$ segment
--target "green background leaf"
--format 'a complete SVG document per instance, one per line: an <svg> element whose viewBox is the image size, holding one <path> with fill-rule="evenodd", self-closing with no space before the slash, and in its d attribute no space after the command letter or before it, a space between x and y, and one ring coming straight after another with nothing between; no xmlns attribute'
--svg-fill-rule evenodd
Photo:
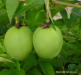
<svg viewBox="0 0 81 75"><path fill-rule="evenodd" d="M6 7L7 11L10 21L11 21L14 14L18 6L18 0L6 0Z"/></svg>

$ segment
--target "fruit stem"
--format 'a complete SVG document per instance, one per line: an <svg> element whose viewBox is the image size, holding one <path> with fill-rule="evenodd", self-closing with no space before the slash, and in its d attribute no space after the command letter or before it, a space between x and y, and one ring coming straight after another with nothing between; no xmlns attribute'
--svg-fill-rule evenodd
<svg viewBox="0 0 81 75"><path fill-rule="evenodd" d="M46 22L43 26L43 28L49 28L50 27L50 23L52 22L48 21L50 22Z"/></svg>
<svg viewBox="0 0 81 75"><path fill-rule="evenodd" d="M25 26L26 24L25 25L26 16L26 12L24 12L24 15L23 24L21 25ZM26 7L26 1L24 1L24 7Z"/></svg>
<svg viewBox="0 0 81 75"><path fill-rule="evenodd" d="M46 12L46 22L43 27L46 28L48 28L50 24L49 25L50 20L49 15L50 14L49 11L49 0L45 0Z"/></svg>
<svg viewBox="0 0 81 75"><path fill-rule="evenodd" d="M49 0L45 0L46 10L46 22L49 22Z"/></svg>
<svg viewBox="0 0 81 75"><path fill-rule="evenodd" d="M46 22L47 22L51 21L53 24L53 20L50 9L50 0L45 0L46 12Z"/></svg>
<svg viewBox="0 0 81 75"><path fill-rule="evenodd" d="M20 28L22 26L19 21L17 15L15 18L16 22L15 26L18 28Z"/></svg>

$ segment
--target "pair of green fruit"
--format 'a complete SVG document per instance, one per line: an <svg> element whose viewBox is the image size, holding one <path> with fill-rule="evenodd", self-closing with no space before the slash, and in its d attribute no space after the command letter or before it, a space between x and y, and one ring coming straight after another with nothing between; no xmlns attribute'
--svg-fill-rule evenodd
<svg viewBox="0 0 81 75"><path fill-rule="evenodd" d="M39 57L45 58L47 59L51 59L55 57L60 53L62 46L63 42L63 38L61 32L58 27L53 28L53 27L50 26L49 28L45 28L41 27L37 28L37 29L34 33L33 35L32 31L26 26L23 26L19 28L16 28L15 26L11 28L6 32L4 40L4 44L6 49L6 51L8 54L9 55L14 58L18 60L22 60L26 58L30 53L32 50L34 44L34 46L35 50Z"/></svg>

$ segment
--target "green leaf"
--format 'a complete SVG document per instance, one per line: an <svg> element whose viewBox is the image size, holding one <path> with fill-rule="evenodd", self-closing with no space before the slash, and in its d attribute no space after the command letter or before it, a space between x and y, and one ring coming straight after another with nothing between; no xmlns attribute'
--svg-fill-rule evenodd
<svg viewBox="0 0 81 75"><path fill-rule="evenodd" d="M57 13L65 8L66 7L59 6L61 5L56 4L56 5L51 8L50 8L52 15L53 18Z"/></svg>
<svg viewBox="0 0 81 75"><path fill-rule="evenodd" d="M18 0L6 0L6 4L7 12L11 23L11 21L13 16L18 6Z"/></svg>
<svg viewBox="0 0 81 75"><path fill-rule="evenodd" d="M4 41L3 39L0 39L0 54L4 53L5 52Z"/></svg>
<svg viewBox="0 0 81 75"><path fill-rule="evenodd" d="M77 68L80 72L81 70L81 64L78 64Z"/></svg>
<svg viewBox="0 0 81 75"><path fill-rule="evenodd" d="M26 75L24 70L21 69L20 71L15 70L17 71L17 75Z"/></svg>
<svg viewBox="0 0 81 75"><path fill-rule="evenodd" d="M0 39L0 54L3 53L4 53L4 48Z"/></svg>
<svg viewBox="0 0 81 75"><path fill-rule="evenodd" d="M81 32L81 19L80 17L80 22L79 29Z"/></svg>
<svg viewBox="0 0 81 75"><path fill-rule="evenodd" d="M26 0L26 4L27 3L32 5L31 6L33 6L33 4L35 5L40 5L44 4L44 0ZM32 3L34 3L32 4L31 3Z"/></svg>
<svg viewBox="0 0 81 75"><path fill-rule="evenodd" d="M70 3L76 3L80 0L58 0L60 1Z"/></svg>
<svg viewBox="0 0 81 75"><path fill-rule="evenodd" d="M0 33L1 33L1 31L3 29L3 26L5 28L4 25L7 25L9 21L8 17L7 12L6 13L5 4L3 2L0 3ZM2 29L1 29L2 28ZM5 31L5 30L4 31Z"/></svg>
<svg viewBox="0 0 81 75"><path fill-rule="evenodd" d="M80 73L77 75L81 75L81 71Z"/></svg>
<svg viewBox="0 0 81 75"><path fill-rule="evenodd" d="M5 69L1 71L0 70L0 75L25 75L25 73L22 69L20 72L16 72L18 71L14 69L11 69L7 70L9 69Z"/></svg>
<svg viewBox="0 0 81 75"><path fill-rule="evenodd" d="M72 70L76 69L76 64L69 64L68 66L68 70Z"/></svg>
<svg viewBox="0 0 81 75"><path fill-rule="evenodd" d="M26 6L23 6L19 5L22 7L18 8L18 9L16 13L16 15L18 15L27 11L31 10L31 9L36 7L37 8L41 6L44 6L44 0L26 0Z"/></svg>
<svg viewBox="0 0 81 75"><path fill-rule="evenodd" d="M21 65L24 70L27 71L37 65L37 60L34 54L30 54L29 57L22 62L22 65Z"/></svg>
<svg viewBox="0 0 81 75"><path fill-rule="evenodd" d="M42 75L40 71L36 68L35 68L31 71L29 71L27 75Z"/></svg>
<svg viewBox="0 0 81 75"><path fill-rule="evenodd" d="M33 28L33 27L43 25L46 19L45 11L41 8L36 8L34 9L33 9L27 12L26 15L27 13L26 18L26 23ZM33 12L33 13L32 14L32 12Z"/></svg>
<svg viewBox="0 0 81 75"><path fill-rule="evenodd" d="M68 18L67 13L65 9L61 10L60 12L64 22L66 22Z"/></svg>
<svg viewBox="0 0 81 75"><path fill-rule="evenodd" d="M5 18L6 16L4 15L5 17L2 16L0 17L0 35L4 35L6 33L7 30L9 28L7 27L8 25L7 25L9 21L8 21L8 18ZM3 19L4 18L4 19Z"/></svg>
<svg viewBox="0 0 81 75"><path fill-rule="evenodd" d="M41 69L44 74L45 75L55 75L55 73L53 67L50 63L40 63L40 65Z"/></svg>
<svg viewBox="0 0 81 75"><path fill-rule="evenodd" d="M15 63L10 60L6 58L0 57L0 62L8 62Z"/></svg>
<svg viewBox="0 0 81 75"><path fill-rule="evenodd" d="M16 75L16 72L13 70L9 70L5 69L1 71L0 70L0 75Z"/></svg>
<svg viewBox="0 0 81 75"><path fill-rule="evenodd" d="M76 21L80 16L78 15L81 15L81 9L75 8L74 9L73 7L72 12L70 16L70 18L67 22L67 25L68 27L72 25L72 23L76 22Z"/></svg>

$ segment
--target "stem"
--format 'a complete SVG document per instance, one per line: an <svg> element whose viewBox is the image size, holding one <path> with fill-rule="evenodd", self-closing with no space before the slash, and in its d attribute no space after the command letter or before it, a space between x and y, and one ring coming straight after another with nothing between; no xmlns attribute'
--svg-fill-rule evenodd
<svg viewBox="0 0 81 75"><path fill-rule="evenodd" d="M50 9L50 0L45 0L46 11L47 13L46 14L47 18L47 22L51 20L51 21L53 24L53 20Z"/></svg>
<svg viewBox="0 0 81 75"><path fill-rule="evenodd" d="M71 3L67 3L55 0L52 1L55 3L61 5L66 5L71 7L80 8L81 8L81 5L76 5Z"/></svg>
<svg viewBox="0 0 81 75"><path fill-rule="evenodd" d="M24 2L26 0L17 0L19 1L23 1Z"/></svg>
<svg viewBox="0 0 81 75"><path fill-rule="evenodd" d="M18 24L19 23L17 15L15 18L16 24Z"/></svg>
<svg viewBox="0 0 81 75"><path fill-rule="evenodd" d="M25 22L26 17L26 13L24 11L24 15L23 24L21 25L25 26L26 25Z"/></svg>
<svg viewBox="0 0 81 75"><path fill-rule="evenodd" d="M19 21L17 15L15 18L16 24L14 25L18 28L20 28L21 25Z"/></svg>
<svg viewBox="0 0 81 75"><path fill-rule="evenodd" d="M50 24L50 20L49 22L46 22L43 27L44 28L49 28Z"/></svg>
<svg viewBox="0 0 81 75"><path fill-rule="evenodd" d="M19 72L20 70L20 65L19 61L16 61L16 68Z"/></svg>
<svg viewBox="0 0 81 75"><path fill-rule="evenodd" d="M24 12L24 17L23 22L23 26L25 26L26 14L26 12ZM26 7L26 1L24 1L24 7Z"/></svg>
<svg viewBox="0 0 81 75"><path fill-rule="evenodd" d="M46 12L46 22L49 22L49 0L45 0Z"/></svg>

